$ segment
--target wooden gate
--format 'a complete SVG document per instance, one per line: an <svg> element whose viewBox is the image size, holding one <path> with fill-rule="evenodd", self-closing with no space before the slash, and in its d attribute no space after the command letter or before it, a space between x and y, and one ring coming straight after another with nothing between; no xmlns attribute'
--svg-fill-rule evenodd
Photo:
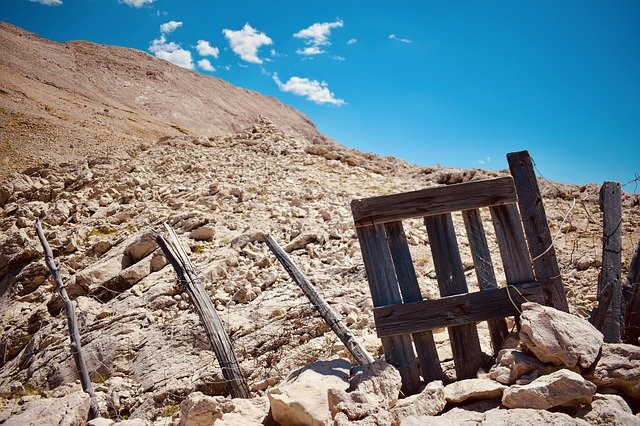
<svg viewBox="0 0 640 426"><path fill-rule="evenodd" d="M512 176L352 201L351 207L362 252L374 306L374 317L378 335L381 339L387 361L401 372L404 395L415 394L420 386L420 374L426 383L443 377L431 329L448 327L457 379L474 377L483 360L476 326L477 322L488 321L493 350L497 351L507 334L505 317L518 315L519 305L526 300L547 304L561 310L569 311L531 158L526 150L506 155ZM401 221L410 218L423 218L430 245L441 299L423 300ZM468 292L451 213L462 212L480 291L473 293ZM498 287L480 213L480 208L488 208L495 231L506 279L506 286Z"/></svg>

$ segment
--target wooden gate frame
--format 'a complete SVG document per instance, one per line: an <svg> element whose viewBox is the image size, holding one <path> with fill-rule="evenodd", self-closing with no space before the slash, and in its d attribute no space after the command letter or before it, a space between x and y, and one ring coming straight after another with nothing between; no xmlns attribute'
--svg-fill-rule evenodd
<svg viewBox="0 0 640 426"><path fill-rule="evenodd" d="M519 305L526 299L569 311L542 200L534 172L532 159L526 150L507 154L511 176L370 198L352 200L351 207L374 306L374 316L377 332L382 341L386 360L401 372L404 395L416 394L420 386L420 372L426 383L443 377L431 329L448 327L457 379L474 378L483 361L476 326L477 322L488 321L493 351L498 350L508 332L504 317L518 315ZM410 218L423 218L429 238L441 299L423 300L401 221ZM451 212L462 211L480 291L469 294L460 256ZM489 208L505 273L507 286L498 288L480 214L479 208ZM414 345L419 363L417 367Z"/></svg>

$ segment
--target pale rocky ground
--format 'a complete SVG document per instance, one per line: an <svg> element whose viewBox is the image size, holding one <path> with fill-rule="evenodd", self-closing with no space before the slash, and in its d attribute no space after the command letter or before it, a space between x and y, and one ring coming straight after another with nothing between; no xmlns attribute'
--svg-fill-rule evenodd
<svg viewBox="0 0 640 426"><path fill-rule="evenodd" d="M38 424L83 424L89 404L80 388L69 348L66 320L35 234L34 220L40 218L72 299L76 300L82 341L103 416L127 424L210 424L258 424L266 420L271 404L267 396L285 388L290 371L306 369L315 383L319 360L330 367L341 384L349 383L347 352L260 240L268 232L282 244L376 360L384 356L374 330L371 300L349 206L352 199L500 176L507 173L414 166L398 160L358 152L327 141L304 116L274 100L173 66L140 52L80 42L57 44L5 24L0 24L0 160L0 424L26 424L33 413L49 413L36 419ZM601 251L601 221L597 185L563 185L539 180L572 314L585 317L594 306ZM198 319L152 239L166 221L176 228L228 331L255 398L247 401L226 399L226 386ZM330 379L334 412L322 412L337 423L362 409L378 413L380 425L408 416L446 411L439 419L457 414L462 403L436 399L447 393L435 383L416 400L400 400L391 392L365 386L366 394L377 394L374 405ZM407 221L406 229L423 296L439 296L425 231L419 221ZM640 237L640 196L626 194L623 199L623 271ZM478 421L508 422L527 413L539 419L561 423L560 412L476 409ZM473 266L460 217L454 217L470 289L476 287ZM443 329L435 334L441 362L452 358ZM499 280L504 278L490 226L486 227ZM592 404L599 405L606 397L593 397ZM511 353L499 362L517 357ZM478 325L485 336L486 325Z"/></svg>
<svg viewBox="0 0 640 426"><path fill-rule="evenodd" d="M191 252L191 257L228 330L242 368L260 406L265 391L282 382L289 372L315 361L349 356L340 341L332 334L260 240L268 232L282 244L375 358L382 357L380 343L375 335L369 291L348 205L353 198L412 190L449 182L492 177L494 172L449 170L437 167L424 168L339 147L328 149L284 134L263 117L244 132L226 137L200 138L168 137L153 144L133 146L126 155L99 157L88 162L42 166L12 176L0 187L1 275L3 329L1 339L3 362L0 385L9 396L12 383L21 382L27 396L4 399L5 416L19 409L22 400L58 393L76 380L75 366L69 350L66 320L46 268L33 226L36 217L40 217L70 293L76 300L83 343L103 415L113 419L138 418L163 422L186 396L194 392L223 396L226 391L218 366L197 317L153 241L153 232L161 232L164 221L173 225ZM597 188L542 183L543 192L572 311L584 316L593 305L599 253ZM424 296L438 295L425 232L417 224L408 223L407 232ZM632 241L638 239L638 196L624 196L624 259L628 262ZM464 226L457 226L469 283L473 288L474 276L470 255L465 252ZM451 357L445 331L435 334L442 362ZM494 249L494 262L499 265L499 257Z"/></svg>

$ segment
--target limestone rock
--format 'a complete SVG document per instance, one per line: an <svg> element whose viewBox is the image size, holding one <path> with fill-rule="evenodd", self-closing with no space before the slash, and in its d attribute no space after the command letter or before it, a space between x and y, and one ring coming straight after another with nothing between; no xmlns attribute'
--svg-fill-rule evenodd
<svg viewBox="0 0 640 426"><path fill-rule="evenodd" d="M593 399L590 405L585 406L578 411L577 416L594 425L640 425L640 418L634 415L625 400L618 395L608 394L596 394Z"/></svg>
<svg viewBox="0 0 640 426"><path fill-rule="evenodd" d="M527 348L533 352L539 360L569 367L574 367L578 365L583 368L589 368L596 360L603 342L603 335L586 320L564 312L532 302L522 303L522 310L520 338Z"/></svg>
<svg viewBox="0 0 640 426"><path fill-rule="evenodd" d="M197 240L208 241L212 240L215 235L215 229L210 226L206 225L195 229L190 232L189 237L192 239Z"/></svg>
<svg viewBox="0 0 640 426"><path fill-rule="evenodd" d="M378 405L374 395L368 395L359 391L348 392L338 389L329 389L328 394L328 405L332 418L337 424L344 421L353 422L361 421L368 417L372 416L376 417L382 407Z"/></svg>
<svg viewBox="0 0 640 426"><path fill-rule="evenodd" d="M320 361L313 363L291 373L280 386L271 389L267 392L274 420L282 424L328 425L331 421L330 411L328 406L327 393L329 389L347 390L349 384L348 380L350 367L349 361L344 359L336 359L329 361Z"/></svg>
<svg viewBox="0 0 640 426"><path fill-rule="evenodd" d="M377 360L372 363L357 367L356 372L350 380L350 385L349 390L356 390L371 395L375 395L381 405L386 408L391 408L396 404L402 384L400 374L396 368L389 364L381 360Z"/></svg>
<svg viewBox="0 0 640 426"><path fill-rule="evenodd" d="M423 391L418 394L411 396L399 401L397 405L392 410L395 424L401 424L404 418L412 416L434 416L442 411L446 404L444 387L441 381L433 381L427 385Z"/></svg>
<svg viewBox="0 0 640 426"><path fill-rule="evenodd" d="M528 374L541 367L541 363L536 359L521 352L514 349L504 349L498 352L496 359L496 363L489 372L489 378L506 385L514 384L523 375Z"/></svg>
<svg viewBox="0 0 640 426"><path fill-rule="evenodd" d="M602 348L602 353L593 371L588 373L586 377L600 388L612 388L624 393L633 398L640 398L640 347L628 344L611 344L605 343Z"/></svg>
<svg viewBox="0 0 640 426"><path fill-rule="evenodd" d="M444 394L447 402L452 403L459 403L467 400L478 399L483 399L500 398L507 387L500 383L487 379L465 379L450 384L444 387Z"/></svg>
<svg viewBox="0 0 640 426"><path fill-rule="evenodd" d="M222 412L215 398L210 396L205 395L200 392L192 392L180 405L180 426L207 426L213 424L213 422L222 417Z"/></svg>
<svg viewBox="0 0 640 426"><path fill-rule="evenodd" d="M61 398L54 399L48 398L35 399L25 404L23 411L7 420L4 425L9 426L40 425L85 426L89 414L90 400L89 395L82 391L77 391Z"/></svg>
<svg viewBox="0 0 640 426"><path fill-rule="evenodd" d="M484 419L481 424L492 425L501 425L505 426L523 424L537 426L546 426L550 425L559 426L586 426L589 424L583 420L574 418L564 413L522 408L505 410L503 409L495 409L487 411L484 415Z"/></svg>
<svg viewBox="0 0 640 426"><path fill-rule="evenodd" d="M526 385L514 385L505 390L502 399L503 405L509 408L530 408L544 410L554 407L561 406L574 407L580 404L587 404L591 402L592 398L596 391L596 386L578 374L568 370L563 369L549 375L541 377Z"/></svg>

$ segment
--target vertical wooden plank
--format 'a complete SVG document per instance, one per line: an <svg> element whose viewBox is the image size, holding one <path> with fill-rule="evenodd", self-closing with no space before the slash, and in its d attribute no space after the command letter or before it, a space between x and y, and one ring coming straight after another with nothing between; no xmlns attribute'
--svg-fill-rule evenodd
<svg viewBox="0 0 640 426"><path fill-rule="evenodd" d="M370 226L357 226L356 229L364 261L370 289L374 306L381 306L402 303L402 300L391 256L387 242L385 229L383 225L372 225ZM416 366L415 357L411 340L408 335L381 338L386 361L398 369L402 378L402 390L405 395L410 395L418 392L420 384L419 373Z"/></svg>
<svg viewBox="0 0 640 426"><path fill-rule="evenodd" d="M405 234L403 228L402 223L399 221L385 224L389 246L401 292L404 303L423 301ZM412 336L420 364L423 378L428 383L434 380L443 380L443 374L440 365L436 347L431 330L426 332L413 333Z"/></svg>
<svg viewBox="0 0 640 426"><path fill-rule="evenodd" d="M626 280L625 293L626 306L625 327L623 334L623 339L625 343L635 344L639 343L640 333L640 240L637 245L636 250L629 267L628 276Z"/></svg>
<svg viewBox="0 0 640 426"><path fill-rule="evenodd" d="M599 305L597 310L605 312L603 324L595 324L604 335L604 341L608 343L619 343L621 332L620 324L622 317L621 305L622 301L621 272L621 227L622 223L621 192L620 184L616 182L605 182L600 191L600 206L603 213L603 244L601 276L598 285Z"/></svg>
<svg viewBox="0 0 640 426"><path fill-rule="evenodd" d="M490 207L491 216L495 231L501 257L505 273L507 284L516 284L527 282L534 281L534 273L531 264L531 260L527 250L527 246L518 211L515 205L496 206Z"/></svg>
<svg viewBox="0 0 640 426"><path fill-rule="evenodd" d="M490 252L487 242L479 209L473 210L467 210L462 212L463 217L479 286L481 290L485 290L498 288ZM508 330L505 318L487 321L488 323L491 339L491 346L494 354L498 352L504 340L508 334Z"/></svg>
<svg viewBox="0 0 640 426"><path fill-rule="evenodd" d="M536 279L542 284L548 304L557 309L568 312L568 306L554 248L552 242L542 198L538 187L531 157L527 151L508 153L507 157L511 173L514 179L523 226L525 231L531 256Z"/></svg>
<svg viewBox="0 0 640 426"><path fill-rule="evenodd" d="M441 295L446 296L468 292L451 214L442 214L424 218L433 257L437 278ZM476 374L482 363L482 353L475 324L467 324L448 328L449 335L455 364L457 380L475 378Z"/></svg>

